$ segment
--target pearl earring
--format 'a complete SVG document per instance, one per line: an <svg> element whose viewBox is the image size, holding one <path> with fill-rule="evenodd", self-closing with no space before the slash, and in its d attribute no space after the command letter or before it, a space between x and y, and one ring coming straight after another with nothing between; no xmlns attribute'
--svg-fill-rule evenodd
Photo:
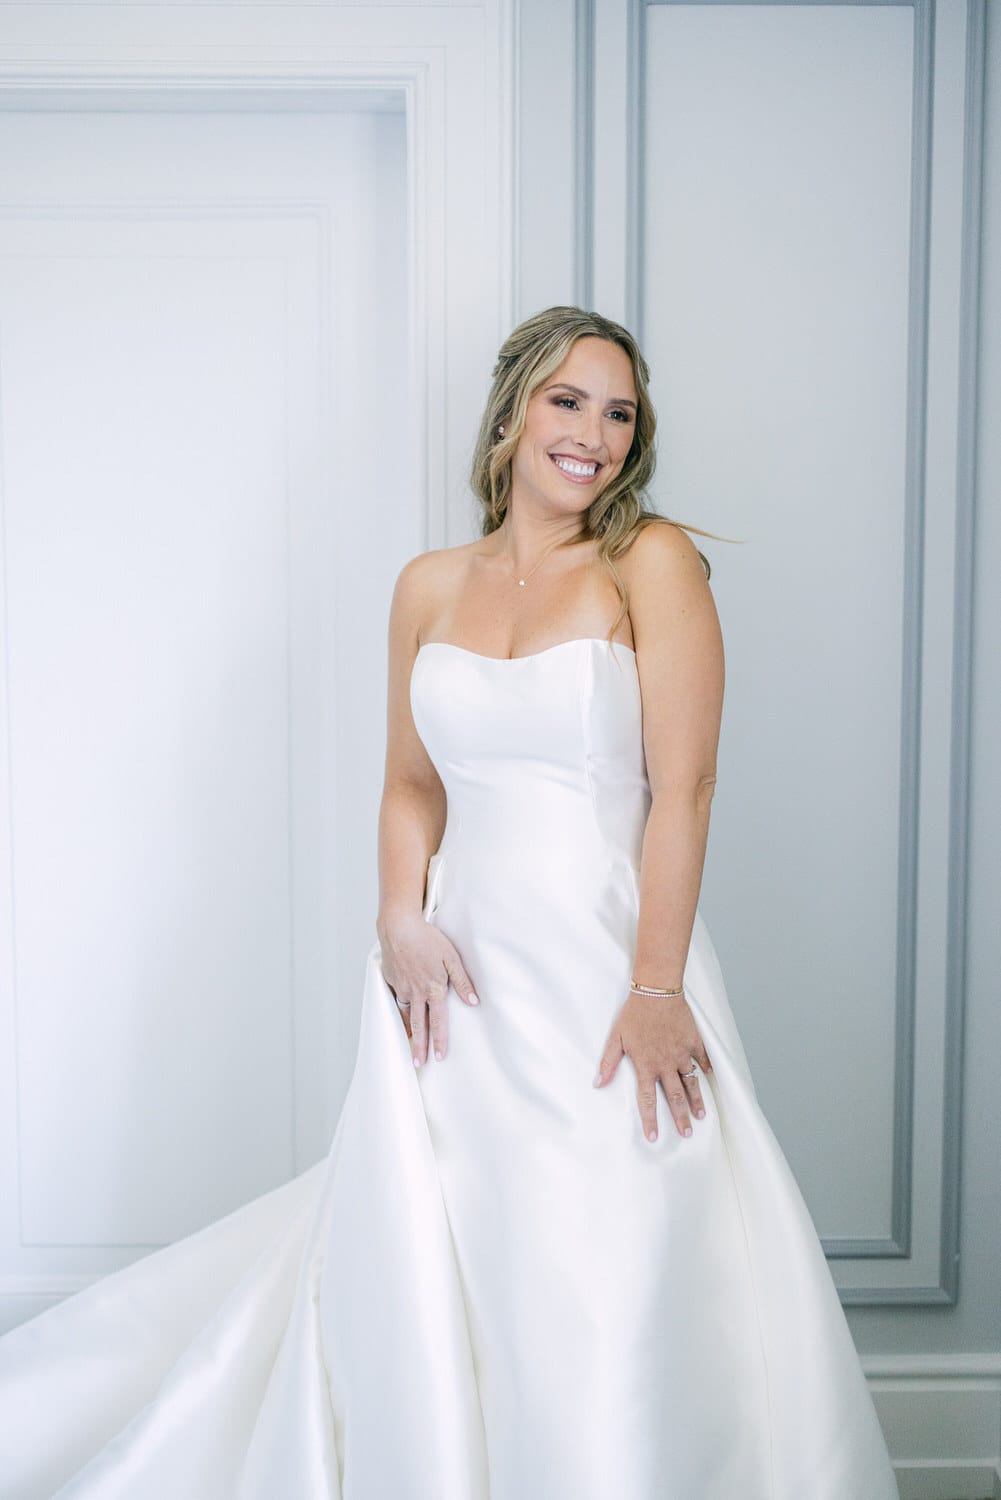
<svg viewBox="0 0 1001 1500"><path fill-rule="evenodd" d="M503 437L505 433L505 428L502 423L498 428L498 433L500 437Z"/></svg>

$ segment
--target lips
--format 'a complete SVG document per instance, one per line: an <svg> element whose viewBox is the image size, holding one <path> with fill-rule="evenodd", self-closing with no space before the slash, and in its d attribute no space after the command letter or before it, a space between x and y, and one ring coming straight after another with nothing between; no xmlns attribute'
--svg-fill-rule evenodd
<svg viewBox="0 0 1001 1500"><path fill-rule="evenodd" d="M549 456L555 465L565 477L576 483L589 484L595 479L602 466L595 461L583 461L564 454L550 454Z"/></svg>

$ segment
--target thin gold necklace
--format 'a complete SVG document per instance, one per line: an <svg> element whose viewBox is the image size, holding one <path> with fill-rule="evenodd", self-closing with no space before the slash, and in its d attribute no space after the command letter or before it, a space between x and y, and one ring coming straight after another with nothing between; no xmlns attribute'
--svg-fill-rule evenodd
<svg viewBox="0 0 1001 1500"><path fill-rule="evenodd" d="M517 579L518 585L524 587L527 580L551 551L562 545L567 545L562 539L553 543L545 550L536 563L522 578Z"/></svg>

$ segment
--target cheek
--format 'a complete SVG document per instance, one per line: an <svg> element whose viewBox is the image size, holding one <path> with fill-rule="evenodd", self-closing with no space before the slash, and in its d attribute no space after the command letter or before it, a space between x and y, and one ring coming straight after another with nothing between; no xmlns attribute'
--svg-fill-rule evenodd
<svg viewBox="0 0 1001 1500"><path fill-rule="evenodd" d="M634 430L630 427L620 434L616 435L614 445L609 441L610 454L613 463L619 466L625 463L632 448L634 434Z"/></svg>

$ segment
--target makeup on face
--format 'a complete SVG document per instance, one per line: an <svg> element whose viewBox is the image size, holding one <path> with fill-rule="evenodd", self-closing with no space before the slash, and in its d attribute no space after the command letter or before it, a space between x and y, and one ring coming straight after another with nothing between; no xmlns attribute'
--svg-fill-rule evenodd
<svg viewBox="0 0 1001 1500"><path fill-rule="evenodd" d="M633 443L637 403L631 364L627 354L615 344L593 337L579 338L561 367L534 393L528 405L525 425L514 460L514 483L542 489L546 495L568 493L571 486L586 492L589 503L621 470Z"/></svg>

